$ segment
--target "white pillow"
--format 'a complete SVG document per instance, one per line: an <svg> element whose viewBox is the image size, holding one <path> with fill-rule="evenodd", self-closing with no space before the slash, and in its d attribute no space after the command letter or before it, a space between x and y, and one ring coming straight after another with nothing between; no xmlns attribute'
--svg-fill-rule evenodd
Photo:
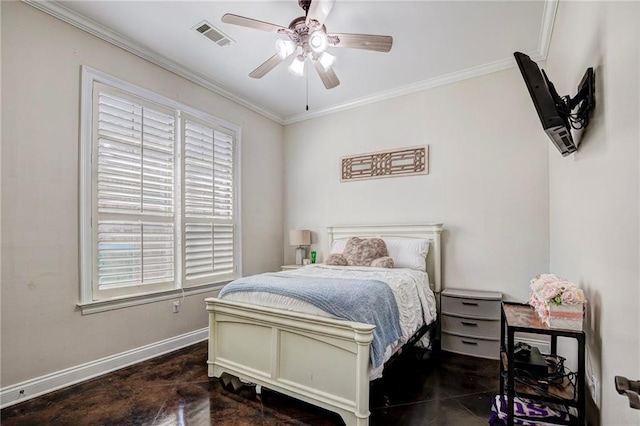
<svg viewBox="0 0 640 426"><path fill-rule="evenodd" d="M337 239L339 240L335 240L332 242L331 253L339 254L343 253L347 243L348 239Z"/></svg>
<svg viewBox="0 0 640 426"><path fill-rule="evenodd" d="M426 271L426 259L429 248L429 240L416 238L388 237L383 238L387 247L388 255L394 259L394 268L408 268L422 271ZM339 239L332 242L331 253L343 253L345 247L348 239Z"/></svg>
<svg viewBox="0 0 640 426"><path fill-rule="evenodd" d="M391 238L383 238L387 247L388 255L394 259L394 267L399 268L408 268L422 271L426 271L426 259L429 248L429 239L390 237Z"/></svg>

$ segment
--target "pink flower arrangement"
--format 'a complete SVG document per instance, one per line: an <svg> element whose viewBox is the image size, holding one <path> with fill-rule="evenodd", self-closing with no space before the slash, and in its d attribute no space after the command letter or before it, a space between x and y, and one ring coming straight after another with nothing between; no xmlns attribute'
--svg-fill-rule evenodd
<svg viewBox="0 0 640 426"><path fill-rule="evenodd" d="M550 308L551 304L557 306L582 304L586 303L583 291L574 284L563 278L553 274L541 274L531 280L531 284L532 294L529 303L536 311L542 322L549 324Z"/></svg>

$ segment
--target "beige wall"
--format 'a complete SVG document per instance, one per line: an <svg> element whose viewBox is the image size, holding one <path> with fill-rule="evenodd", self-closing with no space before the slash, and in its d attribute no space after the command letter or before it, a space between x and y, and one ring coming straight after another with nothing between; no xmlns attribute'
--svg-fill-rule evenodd
<svg viewBox="0 0 640 426"><path fill-rule="evenodd" d="M547 62L549 76L561 94L575 94L577 84L588 66L593 66L596 71L597 106L578 153L564 159L554 150L550 151L550 269L585 287L588 302L587 308L588 372L596 377L600 385L600 414L593 415L594 424L599 417L603 425L640 425L639 412L628 407L628 400L615 392L614 375L623 375L636 380L640 378L640 275L639 271L640 213L639 207L640 155L639 107L640 97L640 2L560 2Z"/></svg>
<svg viewBox="0 0 640 426"><path fill-rule="evenodd" d="M78 201L80 66L87 65L206 112L242 127L242 194L243 267L245 275L276 269L282 264L282 167L282 126L154 65L20 2L2 2L2 265L2 387L206 327L205 295L187 297L179 314L172 314L171 300L91 315L82 316L76 306L79 297L78 234Z"/></svg>
<svg viewBox="0 0 640 426"><path fill-rule="evenodd" d="M527 300L529 293L529 281L534 275L548 270L548 143L518 71L513 69L349 110L345 112L285 126L285 229L307 228L313 230L316 243L314 249L322 250L326 238L326 226L343 224L376 224L443 222L445 226L444 245L444 286L503 291L508 299ZM400 177L340 183L340 158L343 156L425 144L430 146L430 175ZM293 249L285 244L285 259L292 261Z"/></svg>
<svg viewBox="0 0 640 426"><path fill-rule="evenodd" d="M80 66L85 64L242 126L242 215L244 274L277 269L280 264L293 262L293 250L283 239L284 229L305 228L314 230L314 249L323 250L328 225L444 221L444 285L450 287L501 290L511 299L525 300L529 295L528 280L535 274L551 270L583 285L589 298L588 313L589 368L602 385L602 425L638 424L637 414L613 388L614 374L640 379L639 307L640 303L640 161L639 138L640 60L637 25L640 3L560 2L546 70L562 94L575 93L575 85L587 66L596 66L598 78L598 107L584 143L576 155L563 159L544 135L518 71L513 69L287 126L280 125L22 3L2 2L1 38L2 48L2 152L1 175L2 235L1 282L2 387L207 326L202 295L187 298L179 314L171 314L171 300L82 317L78 311L78 155ZM430 144L430 175L341 183L339 160L342 156L423 144Z"/></svg>

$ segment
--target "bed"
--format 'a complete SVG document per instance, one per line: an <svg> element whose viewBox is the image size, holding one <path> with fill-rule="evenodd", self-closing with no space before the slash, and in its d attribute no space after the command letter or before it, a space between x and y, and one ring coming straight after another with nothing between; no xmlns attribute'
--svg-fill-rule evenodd
<svg viewBox="0 0 640 426"><path fill-rule="evenodd" d="M369 380L380 376L382 369L373 367L372 344L376 327L370 323L341 320L314 310L304 313L270 302L271 306L260 305L241 297L236 300L213 298L205 299L209 318L208 377L220 377L224 372L276 391L338 413L347 425L367 425L369 416ZM440 237L443 224L418 225L370 226L345 226L328 228L330 246L324 251L325 254L350 237L429 240L425 278L437 304L442 286ZM291 277L301 274L313 275L322 265L291 271ZM385 360L402 348L397 343L395 347L385 348ZM421 333L435 322L417 327ZM419 336L403 336L401 343ZM327 268L335 271L341 268Z"/></svg>

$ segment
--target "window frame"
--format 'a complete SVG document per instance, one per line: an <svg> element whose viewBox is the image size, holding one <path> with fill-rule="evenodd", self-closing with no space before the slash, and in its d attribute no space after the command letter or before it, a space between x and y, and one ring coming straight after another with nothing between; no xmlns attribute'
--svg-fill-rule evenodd
<svg viewBox="0 0 640 426"><path fill-rule="evenodd" d="M202 283L186 286L183 280L183 230L182 191L183 144L182 113L209 124L223 129L234 137L233 150L233 216L235 277L239 277L242 270L241 246L242 236L240 223L241 213L240 209L241 189L240 177L241 127L143 88L89 67L82 65L81 76L79 181L80 287L80 299L77 304L81 309L83 315L163 300L171 299L177 296L210 292L220 288L228 281ZM94 294L95 247L94 234L92 226L94 211L93 201L95 180L94 165L94 92L95 82L148 103L155 104L176 111L176 178L174 183L175 203L175 266L173 288L100 299L95 299Z"/></svg>

